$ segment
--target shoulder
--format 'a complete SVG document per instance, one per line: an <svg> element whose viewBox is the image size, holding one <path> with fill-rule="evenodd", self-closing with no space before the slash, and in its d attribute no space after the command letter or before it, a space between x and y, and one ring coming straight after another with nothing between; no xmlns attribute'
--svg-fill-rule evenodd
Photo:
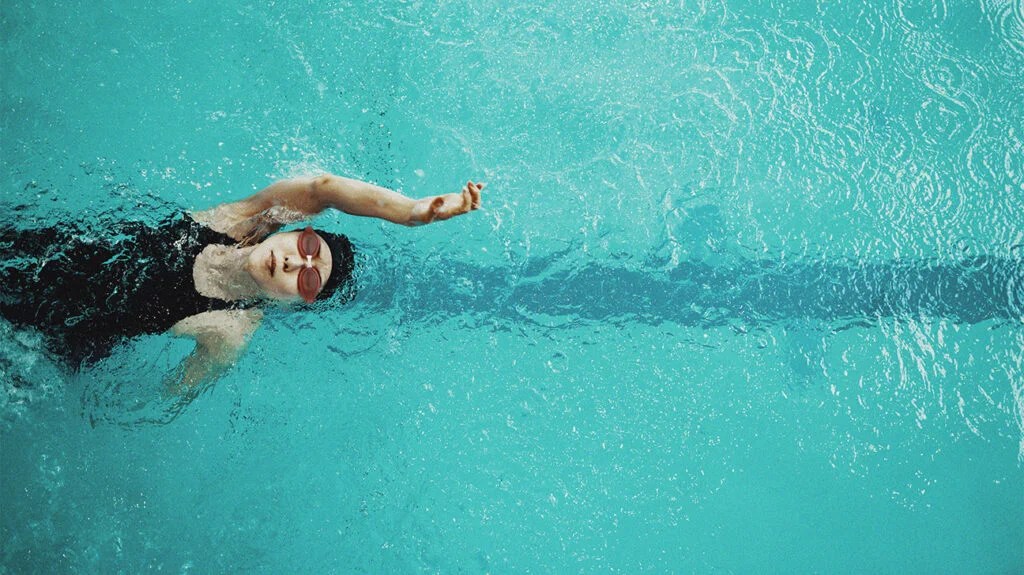
<svg viewBox="0 0 1024 575"><path fill-rule="evenodd" d="M188 212L188 215L195 221L219 233L229 236L237 241L241 241L243 237L237 237L232 231L238 229L240 224L253 216L243 207L241 202L236 202L219 205L205 210Z"/></svg>
<svg viewBox="0 0 1024 575"><path fill-rule="evenodd" d="M244 309L240 310L218 310L203 312L180 320L171 327L170 331L173 335L194 337L201 343L215 343L232 347L241 347L260 324L263 316L262 310L257 309Z"/></svg>
<svg viewBox="0 0 1024 575"><path fill-rule="evenodd" d="M281 226L307 219L308 215L282 206L272 206L257 210L248 202L242 201L220 205L206 210L193 212L189 214L195 221L238 242L251 245L276 232Z"/></svg>

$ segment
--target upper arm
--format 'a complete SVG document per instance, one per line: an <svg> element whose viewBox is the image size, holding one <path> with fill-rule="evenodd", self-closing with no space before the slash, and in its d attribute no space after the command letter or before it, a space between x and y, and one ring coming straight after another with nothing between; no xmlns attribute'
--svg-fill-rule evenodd
<svg viewBox="0 0 1024 575"><path fill-rule="evenodd" d="M308 215L314 215L322 211L325 207L319 193L318 181L322 180L324 176L315 177L295 178L275 182L253 195L236 203L240 211L253 215L275 206L279 206Z"/></svg>
<svg viewBox="0 0 1024 575"><path fill-rule="evenodd" d="M321 212L325 207L318 181L323 177L307 177L277 181L258 192L242 200L222 204L206 210L195 212L192 215L195 220L236 240L257 239L276 231L281 225L301 220Z"/></svg>

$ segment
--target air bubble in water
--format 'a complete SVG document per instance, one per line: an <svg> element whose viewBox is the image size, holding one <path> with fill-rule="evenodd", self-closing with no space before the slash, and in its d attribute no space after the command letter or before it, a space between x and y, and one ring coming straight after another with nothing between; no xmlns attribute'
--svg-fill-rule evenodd
<svg viewBox="0 0 1024 575"><path fill-rule="evenodd" d="M558 351L553 354L546 362L547 367L554 373L560 373L565 371L568 366L568 359L565 353Z"/></svg>

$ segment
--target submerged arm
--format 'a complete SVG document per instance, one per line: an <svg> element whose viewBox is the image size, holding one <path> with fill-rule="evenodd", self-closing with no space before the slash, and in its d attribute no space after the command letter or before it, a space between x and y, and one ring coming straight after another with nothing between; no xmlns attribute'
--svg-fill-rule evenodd
<svg viewBox="0 0 1024 575"><path fill-rule="evenodd" d="M192 389L216 380L220 377L232 366L245 349L249 338L258 326L263 314L257 310L220 310L200 313L177 322L170 330L173 335L193 337L196 341L196 347L165 380L165 387L170 391L176 393L187 393Z"/></svg>

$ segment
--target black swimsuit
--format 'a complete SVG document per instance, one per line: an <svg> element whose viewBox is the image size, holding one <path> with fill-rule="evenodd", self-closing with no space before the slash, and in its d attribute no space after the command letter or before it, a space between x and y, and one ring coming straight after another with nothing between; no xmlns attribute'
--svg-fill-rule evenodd
<svg viewBox="0 0 1024 575"><path fill-rule="evenodd" d="M193 278L193 266L197 255L209 244L235 245L236 241L201 224L184 214L175 214L154 227L138 222L123 222L101 237L91 236L78 230L43 229L29 230L0 229L0 274L4 278L0 302L0 313L15 325L35 327L52 341L51 349L68 360L74 368L106 356L119 341L143 334L164 332L181 319L206 311L247 307L243 304L204 297L197 292Z"/></svg>

